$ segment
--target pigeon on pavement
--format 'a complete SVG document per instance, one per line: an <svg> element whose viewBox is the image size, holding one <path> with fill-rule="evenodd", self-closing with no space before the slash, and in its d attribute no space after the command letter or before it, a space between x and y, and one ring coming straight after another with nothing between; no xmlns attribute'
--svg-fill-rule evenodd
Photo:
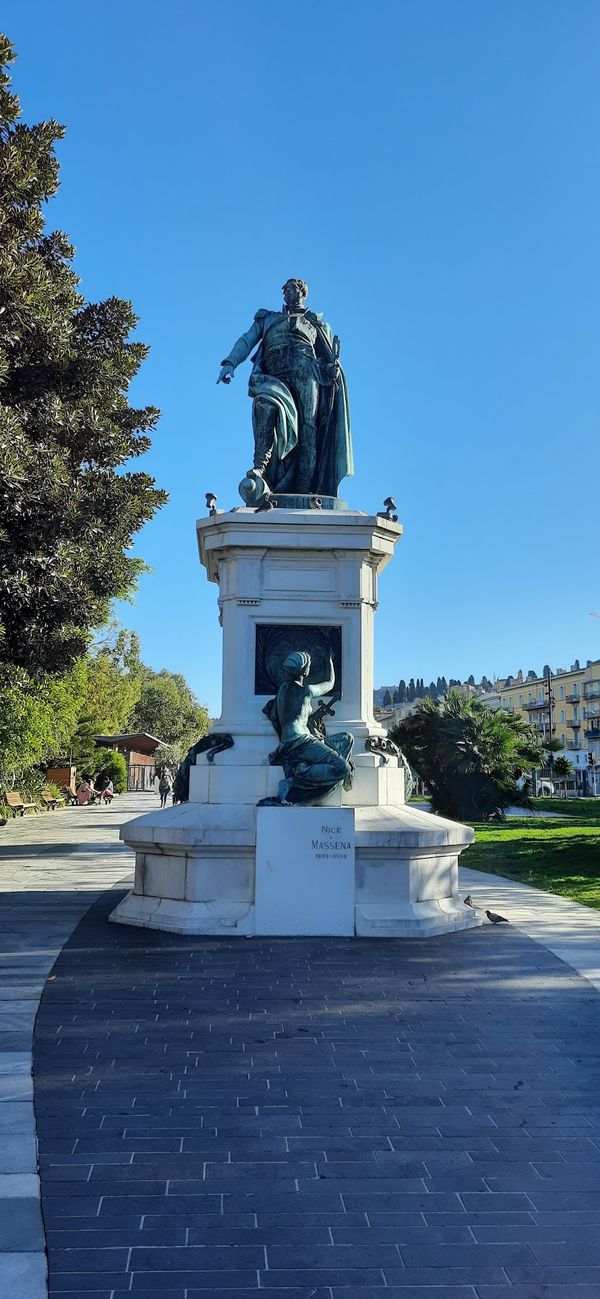
<svg viewBox="0 0 600 1299"><path fill-rule="evenodd" d="M486 915L488 919L492 924L505 923L510 923L507 919L498 914L486 909Z"/></svg>
<svg viewBox="0 0 600 1299"><path fill-rule="evenodd" d="M472 908L475 908L475 904L470 894L469 894L463 899L464 904Z"/></svg>

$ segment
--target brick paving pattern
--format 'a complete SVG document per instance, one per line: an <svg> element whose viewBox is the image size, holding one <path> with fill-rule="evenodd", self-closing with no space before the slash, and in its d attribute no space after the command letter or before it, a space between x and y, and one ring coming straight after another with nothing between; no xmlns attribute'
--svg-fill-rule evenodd
<svg viewBox="0 0 600 1299"><path fill-rule="evenodd" d="M106 919L117 898L114 892L93 906L61 953L42 998L34 1040L34 1086L52 1299L209 1299L249 1299L262 1291L273 1299L600 1299L600 994L570 968L511 926L488 928L426 941L201 939L113 926Z"/></svg>

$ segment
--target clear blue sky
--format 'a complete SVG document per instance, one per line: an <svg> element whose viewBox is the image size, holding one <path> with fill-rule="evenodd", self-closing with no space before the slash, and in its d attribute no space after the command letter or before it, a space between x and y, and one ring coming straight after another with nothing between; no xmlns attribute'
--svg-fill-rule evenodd
<svg viewBox="0 0 600 1299"><path fill-rule="evenodd" d="M184 672L214 714L221 698L217 592L198 565L194 526L209 488L223 507L239 504L237 484L251 460L250 405L242 369L229 389L215 385L219 362L259 306L278 308L282 281L295 274L309 281L311 307L323 311L340 336L350 393L357 474L341 490L352 506L375 513L390 491L397 500L406 536L380 582L375 683L411 677L493 675L600 657L600 608L599 125L600 9L596 0L306 0L301 5L249 0L106 0L94 6L77 0L7 0L2 26L19 50L15 81L28 122L53 115L69 128L61 149L62 187L47 216L74 240L83 290L92 301L114 293L132 299L141 320L138 334L153 348L133 391L136 402L155 402L164 412L146 466L171 493L170 505L141 534L137 550L152 566L134 606L119 610L123 623L140 631L146 662Z"/></svg>

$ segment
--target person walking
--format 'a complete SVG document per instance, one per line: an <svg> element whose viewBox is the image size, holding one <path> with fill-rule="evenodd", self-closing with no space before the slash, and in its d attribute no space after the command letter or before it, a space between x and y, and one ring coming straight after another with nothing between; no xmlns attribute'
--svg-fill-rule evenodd
<svg viewBox="0 0 600 1299"><path fill-rule="evenodd" d="M168 768L164 768L161 775L159 783L160 804L161 808L165 807L172 788L172 780L170 772Z"/></svg>

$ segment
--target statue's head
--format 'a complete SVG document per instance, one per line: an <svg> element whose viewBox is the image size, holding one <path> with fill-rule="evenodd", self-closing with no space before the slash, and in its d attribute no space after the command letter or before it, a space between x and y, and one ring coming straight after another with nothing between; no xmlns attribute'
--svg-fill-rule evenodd
<svg viewBox="0 0 600 1299"><path fill-rule="evenodd" d="M302 279L292 278L285 282L282 290L286 307L290 308L297 307L302 307L308 295L308 286Z"/></svg>
<svg viewBox="0 0 600 1299"><path fill-rule="evenodd" d="M295 679L299 677L305 677L309 674L311 665L311 659L309 654L301 651L294 651L287 656L282 665L284 674L287 679Z"/></svg>

